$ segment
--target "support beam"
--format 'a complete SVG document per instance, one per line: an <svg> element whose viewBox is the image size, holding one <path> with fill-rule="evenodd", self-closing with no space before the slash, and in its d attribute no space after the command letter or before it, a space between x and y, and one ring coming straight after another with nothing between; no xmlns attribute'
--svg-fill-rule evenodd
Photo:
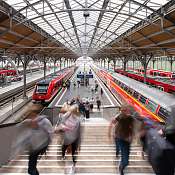
<svg viewBox="0 0 175 175"><path fill-rule="evenodd" d="M77 30L73 16L72 11L68 11L69 16L73 27L74 29L75 34L80 48L81 49L81 53L82 51L81 44L79 39ZM69 1L70 0L64 0L65 4L67 9L71 9L71 7Z"/></svg>
<svg viewBox="0 0 175 175"><path fill-rule="evenodd" d="M95 37L97 31L102 19L105 12L106 11L100 11L100 13L97 21L96 26L92 35L91 42L90 40L89 48L91 48L93 41ZM102 7L102 9L106 9L108 5L109 1L110 0L104 0ZM88 53L90 51L88 48Z"/></svg>
<svg viewBox="0 0 175 175"><path fill-rule="evenodd" d="M43 61L44 67L44 79L46 79L46 74L47 66L46 68L47 61L45 57L44 57Z"/></svg>
<svg viewBox="0 0 175 175"><path fill-rule="evenodd" d="M149 62L153 57L153 54L148 55L141 56L142 58L140 60L141 63L144 68L144 82L146 85L146 77L147 79L146 73Z"/></svg>
<svg viewBox="0 0 175 175"><path fill-rule="evenodd" d="M23 96L24 100L26 98L28 98L26 92L27 88L26 90L26 72L27 66L30 60L30 56L26 55L23 56L19 55L18 56L21 61L23 65L23 84L24 82L23 89Z"/></svg>

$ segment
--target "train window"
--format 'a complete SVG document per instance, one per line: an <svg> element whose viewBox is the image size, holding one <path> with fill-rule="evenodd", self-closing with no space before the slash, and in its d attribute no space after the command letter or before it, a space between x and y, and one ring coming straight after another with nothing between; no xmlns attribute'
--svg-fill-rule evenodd
<svg viewBox="0 0 175 175"><path fill-rule="evenodd" d="M134 91L130 88L129 87L127 92L130 94L134 93L132 92Z"/></svg>
<svg viewBox="0 0 175 175"><path fill-rule="evenodd" d="M124 88L124 84L122 83L120 83L120 87L123 89Z"/></svg>
<svg viewBox="0 0 175 175"><path fill-rule="evenodd" d="M133 96L137 99L138 99L139 95L139 93L135 91L134 92Z"/></svg>
<svg viewBox="0 0 175 175"><path fill-rule="evenodd" d="M120 81L116 80L116 82L119 86L120 82Z"/></svg>
<svg viewBox="0 0 175 175"><path fill-rule="evenodd" d="M146 106L150 111L155 112L157 108L158 105L152 101L150 100L149 100L147 105Z"/></svg>
<svg viewBox="0 0 175 175"><path fill-rule="evenodd" d="M38 85L36 91L36 93L47 93L48 85Z"/></svg>
<svg viewBox="0 0 175 175"><path fill-rule="evenodd" d="M161 107L160 108L158 112L158 116L162 117L163 119L167 119L167 118L169 115L169 113L165 108Z"/></svg>
<svg viewBox="0 0 175 175"><path fill-rule="evenodd" d="M125 86L124 84L123 88L126 92L128 88L126 85Z"/></svg>
<svg viewBox="0 0 175 175"><path fill-rule="evenodd" d="M115 83L118 84L118 80L115 79Z"/></svg>
<svg viewBox="0 0 175 175"><path fill-rule="evenodd" d="M121 84L120 80L118 83L119 87Z"/></svg>
<svg viewBox="0 0 175 175"><path fill-rule="evenodd" d="M147 98L142 95L141 95L139 99L140 102L144 104L146 103Z"/></svg>
<svg viewBox="0 0 175 175"><path fill-rule="evenodd" d="M118 81L115 79L114 80L114 81L117 85Z"/></svg>

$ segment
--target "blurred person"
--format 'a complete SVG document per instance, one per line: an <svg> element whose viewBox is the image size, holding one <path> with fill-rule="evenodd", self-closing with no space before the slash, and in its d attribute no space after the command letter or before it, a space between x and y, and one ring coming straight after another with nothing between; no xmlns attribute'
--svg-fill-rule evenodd
<svg viewBox="0 0 175 175"><path fill-rule="evenodd" d="M175 108L173 107L171 112L170 113L168 118L166 119L165 124L161 129L160 129L159 125L157 128L153 128L149 129L146 136L147 138L147 143L148 149L147 153L148 155L148 159L153 168L153 169L156 174L157 175L174 175L175 173Z"/></svg>
<svg viewBox="0 0 175 175"><path fill-rule="evenodd" d="M76 82L74 80L73 85L75 89L76 86Z"/></svg>
<svg viewBox="0 0 175 175"><path fill-rule="evenodd" d="M82 100L80 100L79 106L79 110L81 114L82 114L84 118L86 117L85 114L85 106Z"/></svg>
<svg viewBox="0 0 175 175"><path fill-rule="evenodd" d="M62 154L62 160L65 160L66 157L65 156L66 151L70 145L71 147L72 155L73 167L75 167L77 160L77 155L78 148L80 144L81 139L81 135L80 129L81 131L80 115L79 109L78 105L74 105L70 107L69 111L65 113L62 117L61 128L60 126L56 127L55 131L57 134L60 130L63 131L63 137Z"/></svg>
<svg viewBox="0 0 175 175"><path fill-rule="evenodd" d="M69 90L70 88L71 84L70 80L67 80L66 85Z"/></svg>
<svg viewBox="0 0 175 175"><path fill-rule="evenodd" d="M80 80L77 80L77 86L79 89L80 85Z"/></svg>
<svg viewBox="0 0 175 175"><path fill-rule="evenodd" d="M80 100L80 95L79 95L75 98L75 102L78 106L79 105L81 98Z"/></svg>
<svg viewBox="0 0 175 175"><path fill-rule="evenodd" d="M154 122L153 123L150 119L143 117L145 116L139 117L137 115L137 118L141 123L139 131L139 136L142 147L142 158L145 159L145 155L144 155L147 151L148 147L147 149L148 146L147 145L147 140L146 136L148 131L150 128L154 128L155 127Z"/></svg>
<svg viewBox="0 0 175 175"><path fill-rule="evenodd" d="M29 153L28 172L31 175L39 175L39 173L37 169L37 161L39 157L39 155L41 155L45 153L52 138L53 130L51 122L47 119L47 116L37 114L41 111L42 107L41 105L35 105L31 107L31 108L27 113L27 119L26 119L21 123L20 124L21 127L25 125L26 127L26 131L28 127L28 133L25 137L21 142L21 143ZM21 135L23 135L22 132Z"/></svg>
<svg viewBox="0 0 175 175"><path fill-rule="evenodd" d="M91 92L92 98L94 95L94 88L95 87L91 86Z"/></svg>
<svg viewBox="0 0 175 175"><path fill-rule="evenodd" d="M70 105L72 105L76 104L76 99L77 98L73 97L70 102Z"/></svg>
<svg viewBox="0 0 175 175"><path fill-rule="evenodd" d="M65 81L62 83L62 87L66 88L67 86L67 85Z"/></svg>
<svg viewBox="0 0 175 175"><path fill-rule="evenodd" d="M100 93L101 91L101 96L103 96L103 89L101 87Z"/></svg>
<svg viewBox="0 0 175 175"><path fill-rule="evenodd" d="M120 109L120 113L111 120L109 127L108 135L111 140L112 131L114 130L114 139L116 146L116 156L117 158L120 151L121 153L121 161L119 165L119 169L120 175L124 175L124 170L128 164L129 161L130 147L132 141L133 133L134 120L131 116L131 114L128 106L122 106Z"/></svg>
<svg viewBox="0 0 175 175"><path fill-rule="evenodd" d="M98 90L98 84L96 82L95 87L95 94Z"/></svg>
<svg viewBox="0 0 175 175"><path fill-rule="evenodd" d="M62 107L59 112L61 113L65 113L69 110L71 102L67 99L66 102L63 103Z"/></svg>
<svg viewBox="0 0 175 175"><path fill-rule="evenodd" d="M90 103L90 112L93 112L93 107L94 107L93 103Z"/></svg>
<svg viewBox="0 0 175 175"><path fill-rule="evenodd" d="M85 113L86 119L89 119L90 117L90 105L89 101L86 101L85 106Z"/></svg>
<svg viewBox="0 0 175 175"><path fill-rule="evenodd" d="M97 107L97 108L100 112L101 102L99 97L98 96L96 99Z"/></svg>
<svg viewBox="0 0 175 175"><path fill-rule="evenodd" d="M87 87L89 84L89 79L86 78L85 81L85 86Z"/></svg>

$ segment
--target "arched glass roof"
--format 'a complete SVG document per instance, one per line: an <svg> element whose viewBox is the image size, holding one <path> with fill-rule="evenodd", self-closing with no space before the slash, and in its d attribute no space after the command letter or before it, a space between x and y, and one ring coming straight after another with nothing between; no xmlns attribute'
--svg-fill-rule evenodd
<svg viewBox="0 0 175 175"><path fill-rule="evenodd" d="M112 41L139 22L145 19L156 10L169 1L167 0L3 0L13 7L20 13L43 29L50 34L56 39L72 50L79 55L90 55L103 47ZM14 16L15 19L15 13Z"/></svg>

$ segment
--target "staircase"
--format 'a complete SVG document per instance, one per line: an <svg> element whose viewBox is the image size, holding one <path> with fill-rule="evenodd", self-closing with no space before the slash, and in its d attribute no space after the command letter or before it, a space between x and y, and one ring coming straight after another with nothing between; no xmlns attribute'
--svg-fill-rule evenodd
<svg viewBox="0 0 175 175"><path fill-rule="evenodd" d="M98 118L92 118L88 121L84 121L83 126L84 130L83 130L81 146L80 152L78 156L78 159L76 167L75 174L96 174L94 173L101 174L118 174L118 168L120 156L116 159L115 154L115 146L111 143L109 141L107 136L108 124L107 120ZM69 174L70 168L72 166L71 155L69 154L66 155L66 160L61 160L61 149L60 136L56 135L55 134L52 144L50 145L46 155L42 156L38 164L38 168L41 174L53 173L58 174ZM152 170L151 166L147 162L147 161L142 159L141 152L141 147L137 145L132 145L131 149L129 166L127 167L126 172L130 174L131 173L135 174L139 173L148 174L152 174ZM22 154L14 160L11 160L8 165L6 165L0 168L0 174L6 175L6 173L18 173L16 174L22 173L27 174L27 168L28 158L27 154Z"/></svg>

